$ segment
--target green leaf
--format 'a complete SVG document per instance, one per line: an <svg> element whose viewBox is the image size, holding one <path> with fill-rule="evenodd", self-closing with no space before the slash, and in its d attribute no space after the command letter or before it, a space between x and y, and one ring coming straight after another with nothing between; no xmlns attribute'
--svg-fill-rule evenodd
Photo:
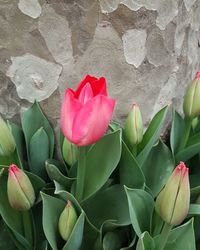
<svg viewBox="0 0 200 250"><path fill-rule="evenodd" d="M86 216L85 222L84 225L84 235L81 249L87 250L92 248L93 247L97 237L98 237L99 232L96 227L94 227ZM82 213L82 209L81 207L75 198L72 194L66 191L60 191L56 189L55 193L57 197L58 197L64 201L65 202L68 200L70 200L76 209L76 210L79 214Z"/></svg>
<svg viewBox="0 0 200 250"><path fill-rule="evenodd" d="M170 234L166 245L164 249L165 250L170 250L174 249L179 250L196 250L195 243L194 231L193 226L193 219L190 220L184 224L172 230Z"/></svg>
<svg viewBox="0 0 200 250"><path fill-rule="evenodd" d="M69 189L70 188L72 183L75 179L76 178L71 178L67 177L61 173L59 169L55 165L51 164L46 161L46 170L49 177L53 182L53 180L59 183L63 186L67 188L65 189Z"/></svg>
<svg viewBox="0 0 200 250"><path fill-rule="evenodd" d="M9 124L11 128L12 133L15 139L16 145L17 145L16 148L17 153L19 160L19 165L22 169L23 168L22 166L25 156L25 147L24 149L25 142L24 135L22 129L15 124L10 122L9 123Z"/></svg>
<svg viewBox="0 0 200 250"><path fill-rule="evenodd" d="M145 179L143 173L138 165L138 164L135 158L131 153L125 143L122 140L122 153L121 158L119 164L120 179L120 183L123 185L125 185L131 188L142 188L144 187Z"/></svg>
<svg viewBox="0 0 200 250"><path fill-rule="evenodd" d="M126 195L122 186L118 185L114 185L110 187L102 190L101 190L94 195L96 196L93 196L82 203L83 210L85 211L90 221L98 228L106 221L109 220L115 221L116 224L121 225L127 225L131 224L128 212L128 206L127 202Z"/></svg>
<svg viewBox="0 0 200 250"><path fill-rule="evenodd" d="M17 249L14 244L13 240L5 224L4 225L2 218L0 221L0 249L14 250L18 250Z"/></svg>
<svg viewBox="0 0 200 250"><path fill-rule="evenodd" d="M94 145L89 151L86 156L86 166L84 184L83 199L87 198L96 192L103 186L110 176L111 174L117 166L118 163L120 159L121 153L121 130L118 130L105 136Z"/></svg>
<svg viewBox="0 0 200 250"><path fill-rule="evenodd" d="M189 211L188 212L188 216L200 216L200 204L190 204Z"/></svg>
<svg viewBox="0 0 200 250"><path fill-rule="evenodd" d="M109 232L106 233L103 239L103 249L106 250L118 250L124 245L126 238L127 235L125 234L128 233L121 228L119 228L113 231Z"/></svg>
<svg viewBox="0 0 200 250"><path fill-rule="evenodd" d="M156 197L163 187L171 174L174 168L174 162L172 154L166 145L160 140L158 144L152 148L152 149L148 157L142 166L142 170L145 176L146 180L146 185L150 188L152 193L153 193L154 197Z"/></svg>
<svg viewBox="0 0 200 250"><path fill-rule="evenodd" d="M85 217L85 212L84 214L83 210L79 217L76 223L68 240L62 249L63 250L79 250L81 246L83 238L83 233Z"/></svg>
<svg viewBox="0 0 200 250"><path fill-rule="evenodd" d="M170 135L170 144L173 154L177 153L177 151L180 145L181 139L182 141L182 136L184 129L184 121L180 114L174 109L173 110L173 114L171 130Z"/></svg>
<svg viewBox="0 0 200 250"><path fill-rule="evenodd" d="M42 198L43 202L43 229L47 239L52 248L52 249L56 250L60 249L61 244L60 242L60 238L58 230L58 223L60 215L62 212L66 204L63 200L50 196L44 193L41 193Z"/></svg>
<svg viewBox="0 0 200 250"><path fill-rule="evenodd" d="M145 232L141 234L138 241L137 245L136 250L154 250L155 248L155 244L153 239L150 235L149 232Z"/></svg>
<svg viewBox="0 0 200 250"><path fill-rule="evenodd" d="M49 142L48 137L44 129L40 127L32 137L30 141L29 148L29 159L30 169L33 173L38 175L39 176L44 178L46 177L45 164L46 159L50 158L49 157Z"/></svg>
<svg viewBox="0 0 200 250"><path fill-rule="evenodd" d="M139 164L141 166L148 156L149 153L151 149L159 138L161 132L162 126L166 116L168 110L168 106L166 106L157 113L152 120L145 133L142 141L138 146L139 153L137 157L137 160Z"/></svg>
<svg viewBox="0 0 200 250"><path fill-rule="evenodd" d="M24 112L21 119L22 127L24 132L27 149L28 155L29 157L29 144L32 137L36 132L36 131L42 127L45 131L48 137L49 143L49 157L47 158L52 158L54 149L54 136L53 131L48 121L42 112L37 102L35 102L28 110Z"/></svg>
<svg viewBox="0 0 200 250"><path fill-rule="evenodd" d="M126 194L128 199L129 211L131 222L134 229L139 238L144 231L146 231L150 232L151 223L154 206L154 201L151 195L145 191L144 190L136 189L130 189L126 187L125 188Z"/></svg>
<svg viewBox="0 0 200 250"><path fill-rule="evenodd" d="M200 140L197 144L194 139L194 143L193 145L191 141L190 141L188 145L184 149L180 151L175 155L175 160L177 165L180 161L186 161L193 157L195 155L199 153L200 151Z"/></svg>

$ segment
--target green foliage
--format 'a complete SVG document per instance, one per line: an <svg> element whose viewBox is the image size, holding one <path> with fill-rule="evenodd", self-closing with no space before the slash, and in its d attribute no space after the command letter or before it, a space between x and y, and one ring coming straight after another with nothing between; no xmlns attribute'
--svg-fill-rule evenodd
<svg viewBox="0 0 200 250"><path fill-rule="evenodd" d="M9 123L17 148L10 157L0 157L0 240L0 249L41 250L86 250L90 249L99 250L157 250L160 241L163 237L163 228L164 222L155 210L155 200L167 181L176 165L181 161L186 161L186 165L190 168L191 198L190 208L184 223L169 231L169 235L166 239L166 244L163 250L175 249L186 250L195 250L195 244L200 238L200 207L199 202L200 198L200 119L195 119L195 123L182 117L177 111L173 110L171 128L167 143L160 138L164 122L168 111L168 106L161 109L152 119L143 136L141 143L131 148L123 136L124 132L123 128L118 122L111 122L109 132L94 144L79 149L78 163L76 160L70 167L64 160L62 149L64 138L60 133L60 152L59 159L54 159L54 136L53 131L47 119L41 110L39 104L35 102L22 116L22 129L14 123ZM11 207L8 200L7 193L8 166L14 163L26 172L34 188L36 195L35 205L27 212L19 212ZM58 228L58 220L69 199L78 214L78 219L66 243L61 237ZM82 186L81 194L76 190L78 186Z"/></svg>

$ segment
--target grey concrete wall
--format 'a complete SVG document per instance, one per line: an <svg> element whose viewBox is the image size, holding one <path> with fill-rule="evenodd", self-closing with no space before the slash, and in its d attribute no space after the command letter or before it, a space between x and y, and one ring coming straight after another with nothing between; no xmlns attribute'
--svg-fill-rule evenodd
<svg viewBox="0 0 200 250"><path fill-rule="evenodd" d="M8 118L18 119L20 113L28 107L35 99L41 102L42 107L55 126L58 125L61 101L66 87L75 87L80 80L87 74L106 77L110 95L117 99L117 106L115 110L115 119L124 120L132 103L137 102L140 106L146 123L154 113L164 105L172 102L181 110L181 100L186 85L194 76L196 71L200 68L200 0L45 0L0 0L0 112Z"/></svg>

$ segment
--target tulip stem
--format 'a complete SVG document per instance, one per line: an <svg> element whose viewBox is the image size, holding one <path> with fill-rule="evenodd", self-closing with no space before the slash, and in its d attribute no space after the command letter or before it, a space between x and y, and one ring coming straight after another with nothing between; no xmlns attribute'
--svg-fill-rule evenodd
<svg viewBox="0 0 200 250"><path fill-rule="evenodd" d="M84 187L85 174L86 162L86 147L79 147L78 162L77 174L76 187L76 197L78 201L81 201L83 197Z"/></svg>
<svg viewBox="0 0 200 250"><path fill-rule="evenodd" d="M173 226L167 223L165 223L161 232L158 246L158 250L163 250L167 242L170 232L170 230L171 230Z"/></svg>
<svg viewBox="0 0 200 250"><path fill-rule="evenodd" d="M180 149L178 150L180 150L184 149L188 141L188 140L190 133L192 123L192 119L188 118L185 118L185 125L182 138L180 145Z"/></svg>

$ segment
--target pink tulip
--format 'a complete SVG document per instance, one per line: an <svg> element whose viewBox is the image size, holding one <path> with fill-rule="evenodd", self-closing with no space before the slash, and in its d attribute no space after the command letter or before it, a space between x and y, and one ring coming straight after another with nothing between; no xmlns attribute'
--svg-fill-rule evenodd
<svg viewBox="0 0 200 250"><path fill-rule="evenodd" d="M95 77L88 75L80 82L76 91L74 91L67 87L61 110L61 129L64 135L68 140L77 145L83 146L95 143L98 140L104 135L107 129L109 123L111 119L115 104L115 100L112 99L107 96L106 83L104 76L98 79Z"/></svg>

